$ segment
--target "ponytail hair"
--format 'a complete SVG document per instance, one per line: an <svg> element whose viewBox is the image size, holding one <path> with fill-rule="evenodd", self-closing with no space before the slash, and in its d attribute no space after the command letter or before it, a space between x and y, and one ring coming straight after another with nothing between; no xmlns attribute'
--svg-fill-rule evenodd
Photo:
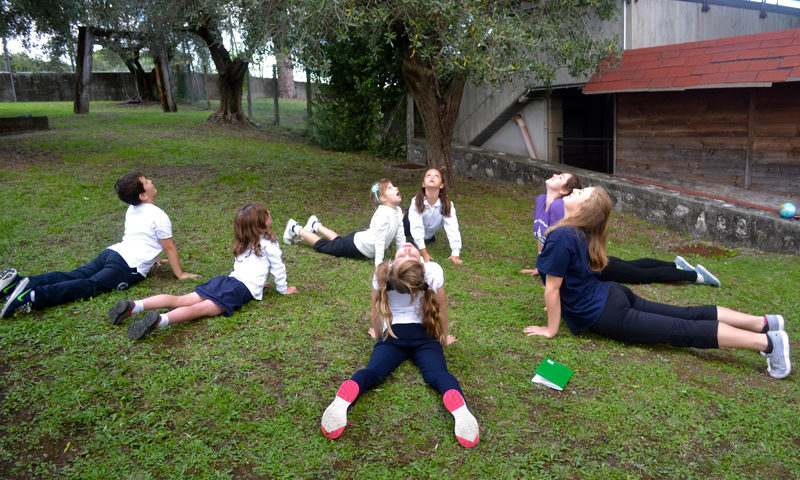
<svg viewBox="0 0 800 480"><path fill-rule="evenodd" d="M383 179L372 185L371 190L370 197L372 201L376 203L377 206L381 205L380 197L384 195L386 189L391 182L391 181L387 179Z"/></svg>
<svg viewBox="0 0 800 480"><path fill-rule="evenodd" d="M578 211L565 217L555 225L551 227L545 232L545 236L549 235L554 229L566 226L570 226L579 230L587 238L590 269L598 272L604 269L608 263L606 252L606 245L609 221L612 208L612 203L606 191L602 187L594 186L592 192L580 207Z"/></svg>
<svg viewBox="0 0 800 480"><path fill-rule="evenodd" d="M371 310L371 321L376 333L383 332L381 339L389 336L397 338L392 329L392 313L388 305L388 292L393 290L403 294L410 294L412 303L418 295L422 295L422 323L428 334L443 344L446 340L447 334L443 327L440 312L440 305L433 288L428 285L425 281L423 265L413 260L407 260L400 263L391 265L387 262L381 263L377 268L375 273L378 285L377 290L373 290Z"/></svg>
<svg viewBox="0 0 800 480"><path fill-rule="evenodd" d="M433 168L426 170L426 173L431 170L436 170L439 174L442 181L442 187L440 188L438 197L441 205L441 214L445 217L450 217L450 212L451 202L447 193L446 185L444 184L444 180L441 173L438 169ZM415 196L414 204L418 212L421 213L424 211L424 206L425 190L424 186L420 186Z"/></svg>

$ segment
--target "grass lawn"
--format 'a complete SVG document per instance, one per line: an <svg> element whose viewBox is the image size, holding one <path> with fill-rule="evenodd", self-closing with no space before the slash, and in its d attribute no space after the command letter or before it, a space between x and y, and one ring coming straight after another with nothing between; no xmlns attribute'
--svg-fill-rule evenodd
<svg viewBox="0 0 800 480"><path fill-rule="evenodd" d="M204 124L210 112L179 106L179 113L163 114L155 107L93 102L89 116L72 115L72 103L0 103L0 117L30 113L50 116L50 131L0 137L0 268L15 267L23 274L76 268L121 238L125 207L115 196L112 184L120 175L135 168L153 180L160 193L156 203L169 214L184 270L201 275L197 280L176 281L167 267L153 270L147 280L128 290L0 321L0 478L160 478L800 478L800 373L778 382L767 375L765 359L754 352L629 346L590 334L572 336L565 326L553 340L527 338L521 331L527 324L545 324L541 282L516 272L533 264L536 245L530 226L537 189L458 178L456 204L464 240L463 266L444 262L450 251L444 236L429 248L444 269L453 332L460 340L446 350L448 362L484 430L475 449L462 449L453 435L453 419L413 365L406 362L380 387L363 395L348 417L352 424L336 442L322 437L319 420L340 383L368 362L372 341L366 336L372 263L333 258L301 245L281 246L290 281L301 293L284 297L271 290L229 318L217 317L159 330L138 344L128 340L123 327L108 324L105 311L119 299L191 291L196 284L232 270L232 225L235 212L245 202L260 200L270 208L279 236L289 216L303 222L312 212L340 234L367 227L372 213L369 185L384 176L400 187L406 207L423 175L366 155L325 151L302 142L304 100L282 103L282 126L243 130L216 129ZM783 313L790 336L798 336L800 257L736 250L733 256L686 259L706 266L722 280L723 288L693 285L646 285L633 289L651 300L684 304L719 304L756 314ZM677 248L696 241L616 212L612 219L609 253L625 258L649 256L671 260ZM563 393L530 383L533 370L548 355L577 372Z"/></svg>

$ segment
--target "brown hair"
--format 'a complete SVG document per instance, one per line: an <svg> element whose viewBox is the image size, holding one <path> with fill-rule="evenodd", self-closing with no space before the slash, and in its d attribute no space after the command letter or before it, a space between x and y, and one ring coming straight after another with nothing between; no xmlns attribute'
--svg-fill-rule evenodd
<svg viewBox="0 0 800 480"><path fill-rule="evenodd" d="M437 168L426 169L425 176L431 170L436 170L439 174L442 181L442 188L440 188L438 197L441 204L441 215L445 217L450 217L450 208L451 204L441 172ZM417 192L414 201L415 206L418 212L422 213L424 210L425 186L421 186Z"/></svg>
<svg viewBox="0 0 800 480"><path fill-rule="evenodd" d="M140 204L141 202L139 195L145 191L141 178L145 176L138 172L129 172L120 177L115 183L114 187L119 199L128 204L136 206Z"/></svg>
<svg viewBox="0 0 800 480"><path fill-rule="evenodd" d="M562 189L567 191L567 193L560 196L559 198L562 198L567 195L571 194L574 189L579 189L583 188L580 179L575 174L567 172L568 177Z"/></svg>
<svg viewBox="0 0 800 480"><path fill-rule="evenodd" d="M591 195L586 199L577 212L567 216L546 231L546 236L556 228L570 226L579 230L586 236L588 244L589 266L594 271L602 271L608 263L606 252L606 243L610 216L612 208L612 202L606 191L601 187L595 186Z"/></svg>
<svg viewBox="0 0 800 480"><path fill-rule="evenodd" d="M383 196L389 184L392 183L391 180L386 179L382 179L373 185L371 189L371 198L377 205L381 205L380 197Z"/></svg>
<svg viewBox="0 0 800 480"><path fill-rule="evenodd" d="M260 242L262 236L272 242L277 242L277 237L268 224L270 214L267 208L262 204L258 202L253 202L245 205L240 208L237 213L234 220L234 232L233 253L235 257L243 254L251 250L258 256L263 256L261 249Z"/></svg>
<svg viewBox="0 0 800 480"><path fill-rule="evenodd" d="M400 293L409 294L413 303L418 294L422 294L422 323L428 334L443 344L447 337L447 332L443 326L440 314L440 306L434 290L425 282L423 265L413 260L407 260L389 266L388 262L381 263L377 268L375 273L378 284L378 289L374 291L372 296L371 315L372 325L378 335L385 328L382 338L390 336L397 338L392 330L392 314L388 305L388 292L394 290Z"/></svg>

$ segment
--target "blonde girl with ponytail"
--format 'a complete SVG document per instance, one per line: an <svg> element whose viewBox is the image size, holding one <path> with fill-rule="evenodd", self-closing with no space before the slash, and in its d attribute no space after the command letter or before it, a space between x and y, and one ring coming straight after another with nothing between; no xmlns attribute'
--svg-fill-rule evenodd
<svg viewBox="0 0 800 480"><path fill-rule="evenodd" d="M427 383L441 394L445 406L455 419L455 435L460 444L469 449L478 443L479 429L477 421L467 406L458 380L448 371L443 348L458 340L448 333L448 315L442 268L434 262L423 263L419 251L411 244L405 244L397 253L393 263L384 262L377 267L373 279L371 326L367 333L376 340L371 357L366 367L341 384L333 401L323 413L321 424L323 434L330 439L339 438L347 424L347 411L362 393L384 381L403 361L410 359L417 365Z"/></svg>

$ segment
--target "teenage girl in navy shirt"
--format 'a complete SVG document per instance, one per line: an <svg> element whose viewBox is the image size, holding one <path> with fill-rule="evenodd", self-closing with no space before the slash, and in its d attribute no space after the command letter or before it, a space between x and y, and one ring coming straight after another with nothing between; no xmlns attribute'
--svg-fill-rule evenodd
<svg viewBox="0 0 800 480"><path fill-rule="evenodd" d="M775 378L783 378L789 375L791 368L789 339L784 329L784 318L779 315L753 316L718 306L681 307L651 302L637 296L628 288L615 282L601 281L599 273L608 263L605 251L608 224L612 206L610 198L600 186L576 190L564 198L565 218L546 232L546 240L536 265L545 287L545 301L548 319L547 326L528 326L523 331L530 336L536 335L551 338L557 334L561 317L574 334L587 330L624 342L643 344L667 343L674 346L704 348L735 347L759 351L767 357L768 373Z"/></svg>

